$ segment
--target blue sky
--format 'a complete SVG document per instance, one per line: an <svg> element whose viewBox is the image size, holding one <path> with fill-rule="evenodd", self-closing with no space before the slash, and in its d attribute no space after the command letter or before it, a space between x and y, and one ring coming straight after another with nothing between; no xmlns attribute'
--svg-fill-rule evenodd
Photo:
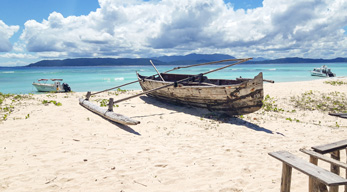
<svg viewBox="0 0 347 192"><path fill-rule="evenodd" d="M148 57L166 55L182 55L192 53L218 53L227 54L237 57L259 57L272 58L291 57L326 58L347 57L347 0L298 0L294 1L280 0L193 0L189 1L180 0L76 0L3 0L0 3L0 66L21 66L45 59L58 59L88 57Z"/></svg>

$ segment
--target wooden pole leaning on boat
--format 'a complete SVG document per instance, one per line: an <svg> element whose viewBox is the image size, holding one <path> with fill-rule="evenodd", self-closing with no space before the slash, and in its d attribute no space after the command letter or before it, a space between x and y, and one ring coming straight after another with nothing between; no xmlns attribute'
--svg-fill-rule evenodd
<svg viewBox="0 0 347 192"><path fill-rule="evenodd" d="M162 80L164 83L165 81L155 66L152 61L151 59L150 62L156 71L159 76Z"/></svg>

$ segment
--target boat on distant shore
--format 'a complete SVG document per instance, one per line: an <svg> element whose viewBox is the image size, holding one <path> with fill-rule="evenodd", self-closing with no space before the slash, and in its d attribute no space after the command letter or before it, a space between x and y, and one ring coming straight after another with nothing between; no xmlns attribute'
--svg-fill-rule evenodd
<svg viewBox="0 0 347 192"><path fill-rule="evenodd" d="M63 81L63 79L40 79L36 81L38 82L33 82L32 86L33 85L37 90L37 91L42 92L70 92L71 90L70 86L66 83L62 83L61 85L61 81ZM48 81L53 81L50 83L48 83Z"/></svg>
<svg viewBox="0 0 347 192"><path fill-rule="evenodd" d="M311 72L311 76L327 77L335 77L336 75L334 72L333 74L330 68L329 68L325 65L324 65L319 68L314 68Z"/></svg>

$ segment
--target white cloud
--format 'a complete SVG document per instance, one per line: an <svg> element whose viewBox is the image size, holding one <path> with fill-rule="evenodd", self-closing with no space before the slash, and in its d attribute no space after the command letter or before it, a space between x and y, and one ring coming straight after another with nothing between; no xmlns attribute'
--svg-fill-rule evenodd
<svg viewBox="0 0 347 192"><path fill-rule="evenodd" d="M23 59L9 60L7 60L3 61L0 57L0 67L14 67L27 65L31 62L23 61Z"/></svg>
<svg viewBox="0 0 347 192"><path fill-rule="evenodd" d="M3 53L5 54L0 54L0 58L13 59L37 59L38 57L34 55L25 53Z"/></svg>
<svg viewBox="0 0 347 192"><path fill-rule="evenodd" d="M48 19L41 22L31 20L26 22L21 39L26 42L28 51L37 52L47 56L86 57L108 57L112 56L121 57L146 57L164 54L184 54L193 52L206 53L227 53L237 57L250 56L259 56L271 58L300 56L298 57L325 58L331 58L346 55L347 45L347 38L343 29L347 24L347 0L298 0L294 1L280 0L263 0L263 6L255 9L235 10L221 0L168 0L143 2L139 0L124 1L118 0L99 0L100 8L86 16L77 16L63 17L60 13L54 12L49 15Z"/></svg>
<svg viewBox="0 0 347 192"><path fill-rule="evenodd" d="M12 50L12 45L9 40L13 35L15 33L19 30L19 26L9 26L5 24L1 19L0 22L0 52L7 52Z"/></svg>

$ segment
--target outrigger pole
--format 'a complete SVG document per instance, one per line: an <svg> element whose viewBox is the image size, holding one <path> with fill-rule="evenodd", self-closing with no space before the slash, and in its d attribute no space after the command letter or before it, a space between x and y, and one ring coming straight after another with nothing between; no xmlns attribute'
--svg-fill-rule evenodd
<svg viewBox="0 0 347 192"><path fill-rule="evenodd" d="M97 114L107 119L121 124L128 125L136 125L140 123L140 121L137 121L125 116L113 112L113 105L117 103L137 97L146 94L168 87L172 86L176 87L178 83L187 82L197 78L201 78L205 75L214 72L245 62L253 58L247 58L245 59L230 59L224 60L205 63L199 64L190 65L190 66L177 67L165 72L164 73L183 68L187 68L197 66L207 65L225 62L230 61L238 61L238 62L231 64L225 66L214 70L203 73L190 77L180 80L176 82L172 83L153 89L144 92L128 97L114 101L113 97L109 99L108 110L97 106L90 102L89 99L92 95L95 95L103 92L108 91L128 85L134 83L141 81L139 80L131 82L115 87L94 93L88 92L85 99L81 98L79 100L80 105ZM161 76L159 72L156 70L159 76ZM153 66L155 65L151 62Z"/></svg>

